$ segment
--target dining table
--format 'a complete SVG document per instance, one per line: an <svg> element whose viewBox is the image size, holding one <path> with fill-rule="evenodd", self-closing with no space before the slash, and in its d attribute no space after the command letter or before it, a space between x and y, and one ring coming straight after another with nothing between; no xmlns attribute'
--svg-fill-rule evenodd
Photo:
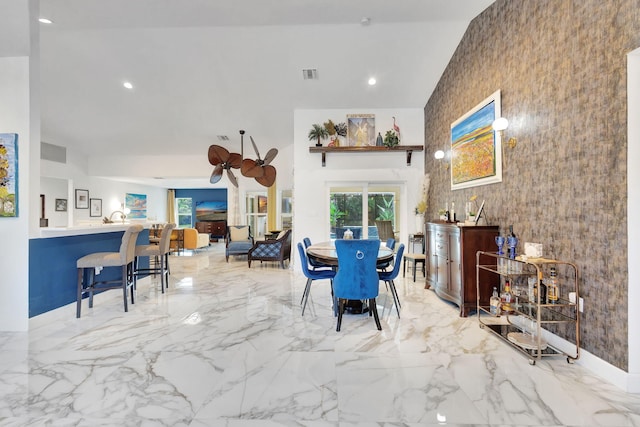
<svg viewBox="0 0 640 427"><path fill-rule="evenodd" d="M338 267L338 259L334 241L327 241L310 245L307 249L307 255L315 261L334 267ZM377 264L385 263L393 260L394 252L393 250L381 244L379 250L377 260Z"/></svg>
<svg viewBox="0 0 640 427"><path fill-rule="evenodd" d="M337 269L339 268L337 252L336 250L334 241L326 241L310 245L307 249L307 256L315 261ZM360 314L368 312L368 308L360 300L348 300L345 306L345 312L351 314ZM381 244L378 251L377 264L385 264L393 260L394 254L393 250Z"/></svg>

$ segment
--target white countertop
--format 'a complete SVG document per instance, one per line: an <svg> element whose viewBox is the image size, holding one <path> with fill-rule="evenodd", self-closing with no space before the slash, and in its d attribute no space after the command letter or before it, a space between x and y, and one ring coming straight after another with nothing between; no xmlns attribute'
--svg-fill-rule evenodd
<svg viewBox="0 0 640 427"><path fill-rule="evenodd" d="M141 224L145 228L150 228L152 223L144 222L137 222L127 223L116 222L118 223L101 224L103 223L87 224L69 227L44 227L40 228L40 238L51 238L69 236L95 234L124 231L132 224Z"/></svg>

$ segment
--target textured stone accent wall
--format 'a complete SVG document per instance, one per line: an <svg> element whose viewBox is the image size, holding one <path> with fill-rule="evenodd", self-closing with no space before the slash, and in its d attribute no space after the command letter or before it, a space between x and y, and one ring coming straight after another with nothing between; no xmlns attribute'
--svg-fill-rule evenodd
<svg viewBox="0 0 640 427"><path fill-rule="evenodd" d="M628 365L627 304L626 155L627 151L626 102L626 54L640 46L640 0L498 0L471 23L425 108L426 172L432 174L427 218L436 218L438 208L455 200L458 213L473 194L485 200L490 223L500 225L503 234L511 223L521 241L543 242L545 256L575 263L579 266L581 292L585 301L581 329L581 347L625 371ZM502 93L502 115L511 122L503 137L517 137L518 143L514 149L504 148L503 182L451 192L449 172L433 156L434 151L450 147L450 124L499 88Z"/></svg>

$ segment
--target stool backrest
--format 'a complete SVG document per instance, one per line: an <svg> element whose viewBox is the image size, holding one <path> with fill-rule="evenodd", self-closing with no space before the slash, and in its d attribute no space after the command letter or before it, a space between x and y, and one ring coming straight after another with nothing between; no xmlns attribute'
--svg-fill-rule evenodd
<svg viewBox="0 0 640 427"><path fill-rule="evenodd" d="M143 230L143 226L139 224L129 226L123 235L121 242L119 253L120 255L120 260L123 266L134 261L135 255L135 250L137 238L139 233Z"/></svg>
<svg viewBox="0 0 640 427"><path fill-rule="evenodd" d="M159 244L160 253L165 254L169 252L172 232L176 225L175 223L166 224L162 230L161 236Z"/></svg>

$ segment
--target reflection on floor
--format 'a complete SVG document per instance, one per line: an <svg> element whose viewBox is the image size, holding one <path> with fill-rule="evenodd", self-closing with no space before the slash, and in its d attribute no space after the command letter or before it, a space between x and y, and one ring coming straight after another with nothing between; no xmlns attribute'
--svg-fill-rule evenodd
<svg viewBox="0 0 640 427"><path fill-rule="evenodd" d="M367 315L344 316L341 332L336 334L328 281L314 282L305 317L301 317L299 304L305 281L297 267L282 271L276 263L256 263L248 270L245 258L234 258L225 263L222 243L192 256L171 257L170 289L164 296L159 289L159 278L139 281L137 302L124 314L118 290L99 295L92 310L83 305L82 319L76 319L74 304L32 319L30 333L0 333L0 425L111 426L352 426L498 425L557 426L567 425L640 426L640 396L626 394L577 365L569 365L562 359L549 359L531 367L525 358L478 327L476 318L459 318L456 309L422 288L421 281L398 280L402 318L398 320L391 296L382 283L378 301L383 329L380 333Z"/></svg>

